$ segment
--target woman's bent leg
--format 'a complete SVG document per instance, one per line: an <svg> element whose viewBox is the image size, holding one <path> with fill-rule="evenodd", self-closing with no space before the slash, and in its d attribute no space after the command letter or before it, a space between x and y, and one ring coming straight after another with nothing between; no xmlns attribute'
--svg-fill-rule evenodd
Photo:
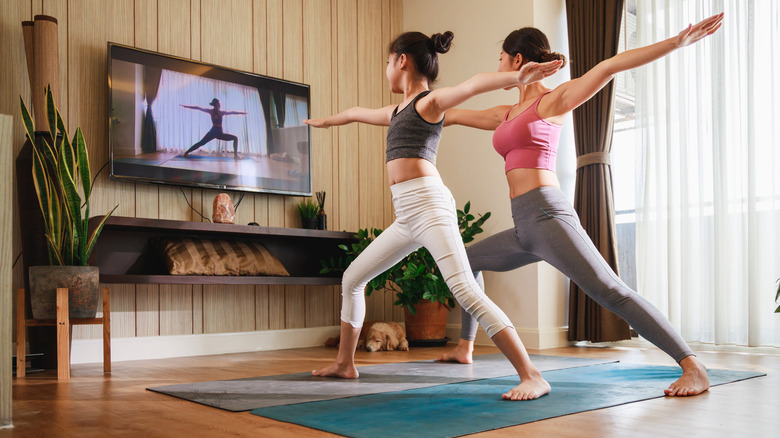
<svg viewBox="0 0 780 438"><path fill-rule="evenodd" d="M466 248L467 256L480 290L485 291L482 271L503 272L512 270L540 260L538 257L525 251L518 241L515 229L511 228L491 236ZM464 363L472 363L472 356L474 341L478 327L477 321L465 309L461 307L461 334L456 347L442 355L439 360L444 361Z"/></svg>
<svg viewBox="0 0 780 438"><path fill-rule="evenodd" d="M193 152L212 140L216 138L218 134L212 129L204 135L204 136L200 141L196 143L186 151L183 155L184 158L187 158L190 153Z"/></svg>

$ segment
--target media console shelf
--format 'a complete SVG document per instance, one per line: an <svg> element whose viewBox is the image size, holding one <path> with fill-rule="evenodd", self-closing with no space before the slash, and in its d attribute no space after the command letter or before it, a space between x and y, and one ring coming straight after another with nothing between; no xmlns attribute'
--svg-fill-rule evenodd
<svg viewBox="0 0 780 438"><path fill-rule="evenodd" d="M100 283L151 284L258 284L333 285L340 284L341 277L337 275L320 276L321 260L344 255L337 245L356 243L355 233L291 228L283 228L140 218L111 216L106 223L96 245L89 264L100 267ZM187 237L260 242L281 261L291 277L261 276L199 276L169 275L164 263L156 252L151 250L150 239L158 237ZM99 222L100 218L94 217L89 220L90 233Z"/></svg>

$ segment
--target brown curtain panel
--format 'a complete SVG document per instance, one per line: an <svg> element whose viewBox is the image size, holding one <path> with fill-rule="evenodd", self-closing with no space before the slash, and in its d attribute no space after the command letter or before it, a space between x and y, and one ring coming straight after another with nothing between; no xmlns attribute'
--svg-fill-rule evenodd
<svg viewBox="0 0 780 438"><path fill-rule="evenodd" d="M613 122L613 81L573 112L577 165L574 207L580 217L582 225L608 264L617 272L618 264L614 220L614 207L609 153L611 149ZM617 51L624 0L567 0L566 5L572 78L580 77L600 62L615 55ZM568 340L573 341L587 340L593 342L613 341L630 339L630 328L621 318L598 305L571 281Z"/></svg>

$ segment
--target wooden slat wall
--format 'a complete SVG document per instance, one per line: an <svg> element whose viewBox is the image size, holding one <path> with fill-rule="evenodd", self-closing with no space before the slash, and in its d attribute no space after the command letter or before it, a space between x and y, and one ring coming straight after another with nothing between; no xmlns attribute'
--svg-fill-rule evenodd
<svg viewBox="0 0 780 438"><path fill-rule="evenodd" d="M238 69L310 84L312 117L325 116L356 105L378 107L400 101L388 91L385 76L385 49L390 39L401 31L402 0L111 0L11 0L2 2L2 25L6 32L0 57L0 83L7 92L0 95L0 112L14 115L13 156L17 154L23 143L17 96L30 99L20 22L42 13L59 19L61 95L57 102L71 130L82 127L90 153L93 176L108 162L106 90L106 41L110 41ZM112 285L112 336L123 337L246 331L338 325L341 290L335 286L207 286ZM328 130L312 130L312 168L315 191L327 191L326 209L329 229L353 231L363 227L386 227L394 220L384 164L384 128L353 125ZM203 220L187 206L184 196L208 218L216 191L150 185L109 182L105 168L98 177L91 201L93 214L103 213L118 204L117 215L182 220ZM296 227L301 225L295 207L301 197L246 194L237 213L237 223L257 222L262 225ZM391 296L378 294L368 299L368 319L403 319ZM74 339L100 338L99 327L74 326ZM21 251L18 216L13 219L13 258ZM13 269L13 288L22 286L23 279L20 263Z"/></svg>
<svg viewBox="0 0 780 438"><path fill-rule="evenodd" d="M12 180L13 176L12 165L12 152L11 141L13 129L13 118L6 114L0 114L0 161L1 165L0 174L0 259L6 261L0 265L0 428L12 424L12 352L16 350L12 346L12 331L15 323L13 315L15 293L12 284L12 267L9 261L13 260L12 243L13 222L12 217Z"/></svg>

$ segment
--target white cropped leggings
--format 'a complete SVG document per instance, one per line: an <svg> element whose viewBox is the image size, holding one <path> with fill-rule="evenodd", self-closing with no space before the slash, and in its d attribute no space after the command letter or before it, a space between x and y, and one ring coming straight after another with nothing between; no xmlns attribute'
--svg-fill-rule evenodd
<svg viewBox="0 0 780 438"><path fill-rule="evenodd" d="M471 315L475 318L491 337L503 329L512 325L507 317L484 293L474 278L458 228L455 202L449 190L438 177L421 177L390 186L397 219L353 261L343 275L342 284L342 294L343 298L341 320L356 328L362 327L366 311L364 291L369 281L394 265L415 250L424 247L431 253L456 301Z"/></svg>

